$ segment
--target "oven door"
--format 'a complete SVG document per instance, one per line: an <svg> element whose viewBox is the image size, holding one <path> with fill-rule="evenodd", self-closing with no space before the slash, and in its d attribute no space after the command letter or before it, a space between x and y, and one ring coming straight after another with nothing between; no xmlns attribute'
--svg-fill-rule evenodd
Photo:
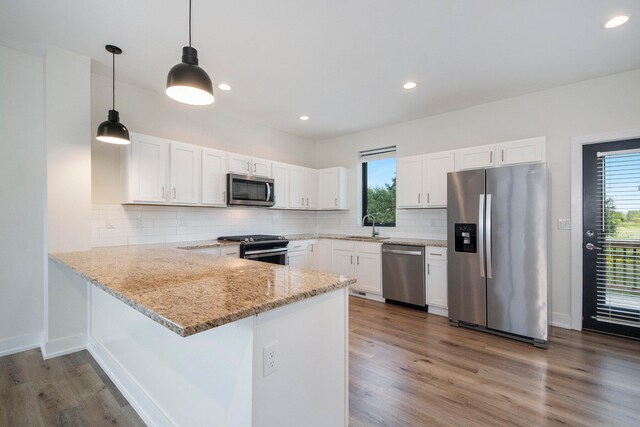
<svg viewBox="0 0 640 427"><path fill-rule="evenodd" d="M228 174L228 205L251 206L262 206L269 207L274 206L275 202L274 189L274 180L269 178L265 178L242 175Z"/></svg>
<svg viewBox="0 0 640 427"><path fill-rule="evenodd" d="M287 248L276 248L274 249L245 249L243 258L246 259L251 260L271 263L281 265L287 265Z"/></svg>

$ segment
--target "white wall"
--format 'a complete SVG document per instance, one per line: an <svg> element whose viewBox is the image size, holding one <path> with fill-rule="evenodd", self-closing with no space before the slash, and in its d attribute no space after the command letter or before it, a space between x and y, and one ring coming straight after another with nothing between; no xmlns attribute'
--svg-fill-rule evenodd
<svg viewBox="0 0 640 427"><path fill-rule="evenodd" d="M182 104L170 99L162 91L155 92L127 84L116 82L116 108L120 113L121 120L130 131L243 154L289 163L313 167L315 161L313 157L315 148L313 141L297 137L263 126L254 126L225 116L218 112L226 96L234 96L233 92L218 97L215 103L209 106L191 106ZM92 138L92 181L93 203L100 204L116 204L121 202L121 194L119 168L119 147L102 143ZM107 119L107 112L111 107L111 80L93 73L91 84L91 101L92 129L96 129L99 123ZM117 60L124 61L128 58L124 55ZM165 82L158 82L160 90Z"/></svg>
<svg viewBox="0 0 640 427"><path fill-rule="evenodd" d="M554 323L568 326L570 322L570 233L566 230L558 230L556 226L558 218L570 218L570 145L572 136L598 133L640 127L640 69L629 72L587 81L439 115L318 142L316 146L317 167L333 166L337 163L350 168L350 201L352 210L348 216L339 217L339 224L357 224L357 154L360 150L377 148L395 144L398 148L398 156L402 156L460 148L536 136L547 136L547 160L551 175L551 275L551 310ZM333 225L323 220L323 212L318 217L323 229ZM429 96L427 85L424 93L412 94L418 96ZM418 220L410 215L404 221Z"/></svg>
<svg viewBox="0 0 640 427"><path fill-rule="evenodd" d="M45 247L44 238L45 181L44 170L43 115L43 59L0 46L0 193L4 197L0 211L0 356L10 350L39 345L43 321L42 305Z"/></svg>

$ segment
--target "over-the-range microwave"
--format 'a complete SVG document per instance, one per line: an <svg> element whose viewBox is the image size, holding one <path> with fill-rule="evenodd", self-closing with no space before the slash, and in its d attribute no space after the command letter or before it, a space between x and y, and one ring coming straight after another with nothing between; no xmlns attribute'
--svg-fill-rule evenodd
<svg viewBox="0 0 640 427"><path fill-rule="evenodd" d="M227 179L227 190L228 198L227 205L269 207L274 206L275 202L274 187L274 180L269 178L246 175L228 174Z"/></svg>

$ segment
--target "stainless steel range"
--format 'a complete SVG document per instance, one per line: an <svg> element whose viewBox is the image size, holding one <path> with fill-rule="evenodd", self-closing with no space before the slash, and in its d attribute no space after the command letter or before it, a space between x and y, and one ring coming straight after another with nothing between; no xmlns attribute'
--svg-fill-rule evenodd
<svg viewBox="0 0 640 427"><path fill-rule="evenodd" d="M270 235L241 235L237 236L222 236L218 238L219 241L236 242L240 242L240 257L246 259L283 265L287 265L287 247L289 242L284 236Z"/></svg>

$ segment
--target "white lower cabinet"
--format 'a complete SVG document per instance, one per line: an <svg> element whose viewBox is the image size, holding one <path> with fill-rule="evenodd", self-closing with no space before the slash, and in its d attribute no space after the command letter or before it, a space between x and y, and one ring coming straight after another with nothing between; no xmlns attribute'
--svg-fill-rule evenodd
<svg viewBox="0 0 640 427"><path fill-rule="evenodd" d="M441 315L447 315L448 302L447 301L447 267L446 248L426 247L426 273L427 271L426 282L427 304L429 307L429 312Z"/></svg>
<svg viewBox="0 0 640 427"><path fill-rule="evenodd" d="M332 270L332 243L330 240L323 239L319 240L310 241L309 250L309 263L308 261L309 268L320 271L329 272Z"/></svg>
<svg viewBox="0 0 640 427"><path fill-rule="evenodd" d="M288 265L299 268L308 268L309 262L309 253L308 255L309 247L309 241L305 240L298 241L291 241L288 246Z"/></svg>
<svg viewBox="0 0 640 427"><path fill-rule="evenodd" d="M381 243L356 242L335 240L333 243L333 260L332 273L356 277L357 283L352 286L352 289L368 293L380 295L382 291L381 280Z"/></svg>

